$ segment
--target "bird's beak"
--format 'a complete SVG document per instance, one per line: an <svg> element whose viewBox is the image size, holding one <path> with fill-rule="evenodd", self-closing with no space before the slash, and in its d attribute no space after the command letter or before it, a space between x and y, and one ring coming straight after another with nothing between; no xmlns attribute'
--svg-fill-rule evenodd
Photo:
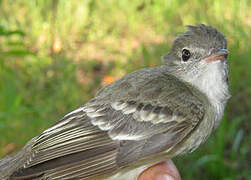
<svg viewBox="0 0 251 180"><path fill-rule="evenodd" d="M222 61L226 59L229 53L230 52L226 49L213 49L210 51L210 55L209 56L205 58L205 61L209 63L210 62L216 61L218 60L222 60Z"/></svg>

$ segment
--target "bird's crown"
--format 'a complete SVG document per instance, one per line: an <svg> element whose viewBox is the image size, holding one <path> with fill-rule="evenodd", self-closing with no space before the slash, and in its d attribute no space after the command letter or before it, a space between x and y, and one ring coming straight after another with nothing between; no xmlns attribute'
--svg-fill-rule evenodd
<svg viewBox="0 0 251 180"><path fill-rule="evenodd" d="M190 46L192 45L196 47L200 47L209 49L214 48L220 49L225 48L226 48L227 44L227 43L223 34L222 34L213 27L211 26L207 26L203 24L199 24L201 25L195 26L189 25L185 27L187 27L187 31L180 35L176 38L173 44L173 48L174 48L181 45L185 46L189 44Z"/></svg>

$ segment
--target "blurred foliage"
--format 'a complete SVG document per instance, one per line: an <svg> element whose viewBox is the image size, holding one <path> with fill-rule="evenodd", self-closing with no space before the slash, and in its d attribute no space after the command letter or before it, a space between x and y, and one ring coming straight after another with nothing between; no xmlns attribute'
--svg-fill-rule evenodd
<svg viewBox="0 0 251 180"><path fill-rule="evenodd" d="M154 66L161 64L160 57L168 52L170 45L177 34L184 31L184 25L204 23L214 26L226 35L230 52L229 60L230 70L230 81L232 96L228 104L224 119L221 125L207 143L193 153L174 159L184 179L222 179L227 180L234 179L245 180L251 177L250 171L251 153L250 155L251 129L250 121L251 117L251 63L250 59L251 39L251 0L212 0L206 1L192 0L188 1L180 0L171 0L167 1L157 0L134 1L120 0L86 0L82 1L52 0L35 0L13 1L1 0L0 5L0 155L3 156L21 147L31 138L40 133L69 111L73 110L93 97L97 89L130 72L143 67Z"/></svg>

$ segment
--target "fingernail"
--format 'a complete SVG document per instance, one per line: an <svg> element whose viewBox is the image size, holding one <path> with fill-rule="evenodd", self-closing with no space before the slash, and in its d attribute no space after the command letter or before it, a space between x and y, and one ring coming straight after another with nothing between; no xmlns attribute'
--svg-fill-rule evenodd
<svg viewBox="0 0 251 180"><path fill-rule="evenodd" d="M157 176L156 180L175 180L173 177L165 174L166 175L163 175Z"/></svg>

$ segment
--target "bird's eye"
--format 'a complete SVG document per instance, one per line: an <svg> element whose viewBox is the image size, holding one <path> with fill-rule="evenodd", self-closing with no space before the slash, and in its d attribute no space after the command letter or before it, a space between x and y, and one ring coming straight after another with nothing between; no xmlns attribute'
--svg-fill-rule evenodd
<svg viewBox="0 0 251 180"><path fill-rule="evenodd" d="M189 57L190 59L191 54L189 50L185 49L183 49L182 52L182 59L184 62L188 61Z"/></svg>

